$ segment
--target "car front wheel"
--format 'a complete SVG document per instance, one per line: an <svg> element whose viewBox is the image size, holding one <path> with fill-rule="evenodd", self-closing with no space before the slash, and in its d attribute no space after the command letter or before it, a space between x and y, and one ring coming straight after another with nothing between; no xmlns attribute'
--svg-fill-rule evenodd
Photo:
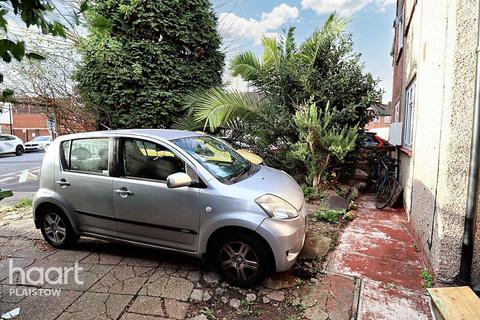
<svg viewBox="0 0 480 320"><path fill-rule="evenodd" d="M19 145L20 146L17 146L15 150L15 154L16 156L20 156L23 155L24 151L24 148L23 147Z"/></svg>
<svg viewBox="0 0 480 320"><path fill-rule="evenodd" d="M223 279L231 284L242 287L250 287L260 282L266 277L270 260L267 248L266 249L265 244L256 237L249 235L237 233L223 235L216 243L212 253L216 270Z"/></svg>

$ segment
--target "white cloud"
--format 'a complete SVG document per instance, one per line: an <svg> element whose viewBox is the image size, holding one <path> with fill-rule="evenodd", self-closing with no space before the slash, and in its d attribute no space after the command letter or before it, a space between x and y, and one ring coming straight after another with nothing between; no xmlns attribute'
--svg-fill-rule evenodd
<svg viewBox="0 0 480 320"><path fill-rule="evenodd" d="M248 19L240 17L233 13L221 13L219 16L219 31L225 39L236 40L245 39L258 44L263 35L275 36L274 31L290 21L295 20L299 14L298 8L289 6L286 4L282 4L274 8L273 8L271 12L263 12L258 20L251 18Z"/></svg>
<svg viewBox="0 0 480 320"><path fill-rule="evenodd" d="M302 0L301 3L303 9L310 9L314 10L318 14L327 14L335 11L342 15L347 16L352 15L352 14L365 8L367 5L372 4L376 5L378 9L383 10L386 6L391 5L396 3L396 0Z"/></svg>

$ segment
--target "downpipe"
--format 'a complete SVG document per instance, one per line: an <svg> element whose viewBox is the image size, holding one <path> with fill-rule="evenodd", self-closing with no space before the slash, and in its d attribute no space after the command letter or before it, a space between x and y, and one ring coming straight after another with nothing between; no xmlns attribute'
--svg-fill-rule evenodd
<svg viewBox="0 0 480 320"><path fill-rule="evenodd" d="M464 230L460 269L458 278L460 283L469 284L477 294L480 294L480 283L475 286L471 282L471 278L473 262L475 236L476 230L477 208L479 188L480 158L480 6L479 6L477 34L477 47L476 52L477 56L474 104L473 122L471 148L468 181L467 197Z"/></svg>

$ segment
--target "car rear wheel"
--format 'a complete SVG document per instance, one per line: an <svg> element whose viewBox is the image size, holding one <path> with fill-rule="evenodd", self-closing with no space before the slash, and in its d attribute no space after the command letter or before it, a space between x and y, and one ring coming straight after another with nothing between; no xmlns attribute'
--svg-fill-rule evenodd
<svg viewBox="0 0 480 320"><path fill-rule="evenodd" d="M62 213L53 211L49 211L41 216L41 231L44 238L50 245L56 248L68 248L78 240L78 235L76 235L67 217Z"/></svg>
<svg viewBox="0 0 480 320"><path fill-rule="evenodd" d="M268 251L264 243L257 238L253 236L237 233L226 234L216 241L212 254L216 270L223 279L231 284L242 287L250 287L260 282L266 277L268 268L270 264Z"/></svg>
<svg viewBox="0 0 480 320"><path fill-rule="evenodd" d="M17 146L15 150L15 154L16 156L20 156L24 154L24 149L23 147L19 145L20 146Z"/></svg>

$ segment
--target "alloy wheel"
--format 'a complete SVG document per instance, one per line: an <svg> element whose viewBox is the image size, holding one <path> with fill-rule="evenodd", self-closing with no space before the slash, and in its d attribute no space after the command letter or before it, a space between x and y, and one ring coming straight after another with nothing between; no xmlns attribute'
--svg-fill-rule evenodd
<svg viewBox="0 0 480 320"><path fill-rule="evenodd" d="M64 222L61 216L55 213L49 213L45 215L44 222L44 231L49 240L56 244L61 244L65 240L66 236L66 227Z"/></svg>
<svg viewBox="0 0 480 320"><path fill-rule="evenodd" d="M227 242L220 250L220 265L223 270L231 275L236 281L247 281L255 277L259 269L259 260L254 250L248 245L242 242Z"/></svg>

